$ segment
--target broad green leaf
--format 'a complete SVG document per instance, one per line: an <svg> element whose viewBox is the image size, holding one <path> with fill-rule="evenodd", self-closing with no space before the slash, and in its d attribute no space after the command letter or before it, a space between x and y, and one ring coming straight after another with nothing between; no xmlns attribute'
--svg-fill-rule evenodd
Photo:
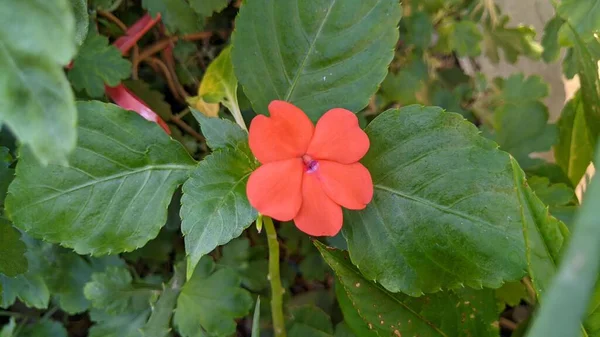
<svg viewBox="0 0 600 337"><path fill-rule="evenodd" d="M434 107L409 106L399 110L388 110L373 120L366 129L372 146L362 162L370 170L375 188L374 198L365 210L355 212L345 211L343 232L348 241L348 248L353 262L368 279L377 281L388 290L394 292L400 291L414 296L464 285L477 288L483 286L496 288L506 281L521 279L525 272L526 264L519 205L509 156L498 150L496 144L480 136L476 127L457 114L449 113Z"/></svg>
<svg viewBox="0 0 600 337"><path fill-rule="evenodd" d="M11 317L9 323L3 326L0 330L0 337L14 337L13 333L14 334L16 326L16 322L14 317ZM0 288L0 293L1 291L1 286Z"/></svg>
<svg viewBox="0 0 600 337"><path fill-rule="evenodd" d="M86 284L84 288L85 297L90 300L94 308L103 310L109 314L118 314L130 311L133 308L138 308L150 303L148 299L150 295L155 295L156 291L149 289L135 289L132 284L133 280L130 273L126 267L110 266L103 272L93 273L91 277L91 281Z"/></svg>
<svg viewBox="0 0 600 337"><path fill-rule="evenodd" d="M552 337L577 336L581 330L581 324L592 296L600 267L600 233L598 225L598 205L600 201L600 180L596 175L588 186L581 209L576 218L575 230L560 264L560 268L542 298L543 302L539 312L528 335L532 337ZM600 164L600 155L597 155L595 162Z"/></svg>
<svg viewBox="0 0 600 337"><path fill-rule="evenodd" d="M62 69L75 54L75 23L69 0L46 1L42 0L23 0L21 1L1 1L0 6L0 80L0 124L6 124L23 144L30 146L37 158L42 164L53 163L65 163L67 155L74 149L76 140L75 126L76 122L76 112L73 94Z"/></svg>
<svg viewBox="0 0 600 337"><path fill-rule="evenodd" d="M581 88L580 90L586 124L588 131L588 136L590 143L594 148L600 133L600 78L598 75L598 58L588 48L577 33L574 33L574 56L578 65L578 71ZM600 2L598 3L600 7Z"/></svg>
<svg viewBox="0 0 600 337"><path fill-rule="evenodd" d="M142 332L145 337L165 337L170 336L171 326L171 319L177 300L179 294L185 281L185 265L182 264L175 267L174 275L165 287L157 302L152 307L152 313L148 321L142 329Z"/></svg>
<svg viewBox="0 0 600 337"><path fill-rule="evenodd" d="M557 139L557 130L555 125L548 124L548 109L541 100L548 95L548 85L538 76L531 76L526 79L523 74L515 74L502 82L499 98L502 103L494 110L494 134L492 139L498 143L501 149L510 153L516 158L521 166L526 169L538 164L540 160L532 159L529 155L533 152L549 151Z"/></svg>
<svg viewBox="0 0 600 337"><path fill-rule="evenodd" d="M20 233L6 220L0 217L0 274L4 274L5 276L12 277L26 272L28 268L27 258L25 257L26 249L26 245L21 239Z"/></svg>
<svg viewBox="0 0 600 337"><path fill-rule="evenodd" d="M89 96L94 98L103 97L105 85L116 86L124 79L130 76L131 72L131 63L122 57L121 52L114 46L109 44L108 38L103 36L91 29L73 62L73 66L68 73L68 77L75 89L80 91L85 90Z"/></svg>
<svg viewBox="0 0 600 337"><path fill-rule="evenodd" d="M78 128L79 137L77 148L69 158L69 166L54 165L44 168L34 161L29 151L23 150L16 170L17 177L9 188L6 208L15 225L34 236L72 248L80 254L103 254L130 251L142 246L157 235L167 218L167 208L175 188L184 181L195 164L183 147L168 137L156 124L147 121L137 114L123 110L114 105L97 102L82 102L77 104L80 116Z"/></svg>
<svg viewBox="0 0 600 337"><path fill-rule="evenodd" d="M211 251L219 245L222 245L239 236L257 217L257 211L249 204L246 194L246 184L249 176L257 165L246 143L242 149L222 149L206 157L192 173L190 177L183 186L183 194L181 202L182 231L185 237L185 242L187 257L187 279L191 277L200 258Z"/></svg>
<svg viewBox="0 0 600 337"><path fill-rule="evenodd" d="M267 104L276 99L288 101L300 107L314 121L329 109L340 107L357 112L368 104L369 99L386 76L388 65L393 58L395 45L398 39L397 25L401 15L401 6L396 0L296 0L284 1L254 0L243 4L237 19L233 39L232 59L237 77L257 113L267 114Z"/></svg>
<svg viewBox="0 0 600 337"><path fill-rule="evenodd" d="M181 335L185 337L198 337L205 336L226 337L234 334L236 327L235 319L245 316L250 312L253 302L249 293L241 287L241 280L234 271L227 269L214 270L214 264L208 256L201 260L192 277L183 287L178 299L174 317L174 323Z"/></svg>
<svg viewBox="0 0 600 337"><path fill-rule="evenodd" d="M31 325L26 325L21 332L20 331L18 337L67 337L68 333L65 327L60 323L56 321L50 320L43 320Z"/></svg>
<svg viewBox="0 0 600 337"><path fill-rule="evenodd" d="M559 16L555 16L545 24L544 33L541 43L543 47L542 59L548 63L555 61L559 58L560 52L560 46L558 40L558 35L560 28L564 25L564 20Z"/></svg>
<svg viewBox="0 0 600 337"><path fill-rule="evenodd" d="M568 102L563 109L557 124L559 132L559 141L554 147L554 153L557 163L567 175L572 185L576 186L584 175L587 168L592 161L594 149L589 138L581 92L578 92L575 97Z"/></svg>
<svg viewBox="0 0 600 337"><path fill-rule="evenodd" d="M87 0L70 0L72 10L74 15L75 21L75 39L76 45L79 49L84 42L88 33L89 25L89 17L88 13Z"/></svg>
<svg viewBox="0 0 600 337"><path fill-rule="evenodd" d="M381 335L385 335L385 331L377 325L371 325L372 329L370 329L367 323L359 314L352 303L343 285L337 280L335 287L336 298L343 314L344 320L349 327L357 336L364 337L376 337Z"/></svg>
<svg viewBox="0 0 600 337"><path fill-rule="evenodd" d="M260 300L260 296L258 296L254 310L252 325L252 332L251 337L260 337L260 305L261 301Z"/></svg>
<svg viewBox="0 0 600 337"><path fill-rule="evenodd" d="M192 113L200 124L202 133L206 138L207 144L213 151L226 148L234 149L239 147L242 143L247 143L248 135L240 126L228 120L219 118L210 118L192 109Z"/></svg>
<svg viewBox="0 0 600 337"><path fill-rule="evenodd" d="M242 284L247 288L253 291L259 292L268 286L267 273L268 275L268 262L262 253L259 257L253 256L258 254L252 254L252 249L261 247L250 247L250 242L248 238L240 237L230 241L221 248L222 256L217 262L217 268L230 268L237 272L239 277L242 279Z"/></svg>
<svg viewBox="0 0 600 337"><path fill-rule="evenodd" d="M185 0L142 0L142 5L155 17L159 12L162 16L162 19L169 30L174 33L179 32L184 34L196 32L202 30L204 23L204 19L195 12Z"/></svg>
<svg viewBox="0 0 600 337"><path fill-rule="evenodd" d="M535 30L531 27L520 25L516 27L506 27L509 20L508 16L503 16L498 24L493 26L488 21L483 25L484 53L492 62L497 63L500 61L500 50L503 50L504 59L510 63L515 63L521 55L525 56L532 59L538 59L543 51L542 46L535 41Z"/></svg>
<svg viewBox="0 0 600 337"><path fill-rule="evenodd" d="M317 247L327 262L332 268L354 307L362 318L366 321L368 326L381 336L411 336L416 335L424 337L435 336L449 336L464 337L472 336L485 337L499 336L498 325L496 311L496 302L491 289L477 290L466 288L453 292L442 292L417 298L398 293L390 293L377 284L370 281L351 263L347 254L315 242Z"/></svg>
<svg viewBox="0 0 600 337"><path fill-rule="evenodd" d="M291 313L291 318L287 328L289 337L303 337L307 336L316 337L333 337L333 326L330 317L320 308L313 306L301 306L303 307L294 308Z"/></svg>
<svg viewBox="0 0 600 337"><path fill-rule="evenodd" d="M221 11L228 6L229 0L190 0L190 5L200 16L205 17L210 17L213 13Z"/></svg>
<svg viewBox="0 0 600 337"><path fill-rule="evenodd" d="M600 31L600 0L562 0L558 5L557 10L557 14L570 23L577 33L583 40L588 41L594 38L594 34L599 33ZM565 30L570 30L567 26Z"/></svg>

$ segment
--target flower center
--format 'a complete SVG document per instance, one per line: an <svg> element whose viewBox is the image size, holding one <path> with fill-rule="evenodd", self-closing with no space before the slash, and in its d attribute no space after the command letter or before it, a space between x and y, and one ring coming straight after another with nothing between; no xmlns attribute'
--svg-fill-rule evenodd
<svg viewBox="0 0 600 337"><path fill-rule="evenodd" d="M303 155L302 157L305 167L307 173L311 173L315 172L318 168L319 164L318 162L308 155Z"/></svg>

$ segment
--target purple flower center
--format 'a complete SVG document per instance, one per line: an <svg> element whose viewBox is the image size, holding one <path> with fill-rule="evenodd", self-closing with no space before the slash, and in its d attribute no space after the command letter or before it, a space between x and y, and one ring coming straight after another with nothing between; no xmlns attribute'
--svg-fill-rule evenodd
<svg viewBox="0 0 600 337"><path fill-rule="evenodd" d="M319 162L313 159L308 155L303 155L302 157L305 167L307 173L311 173L315 172L318 168L319 166Z"/></svg>

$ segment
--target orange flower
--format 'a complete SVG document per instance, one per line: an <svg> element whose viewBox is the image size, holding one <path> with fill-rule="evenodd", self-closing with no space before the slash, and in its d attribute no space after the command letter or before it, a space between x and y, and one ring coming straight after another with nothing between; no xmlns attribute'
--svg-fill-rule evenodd
<svg viewBox="0 0 600 337"><path fill-rule="evenodd" d="M359 161L367 152L370 144L367 135L359 126L357 117L350 111L339 108L331 109L322 116L315 127L303 111L291 104L283 101L272 101L269 106L270 118L263 115L256 116L252 121L249 132L249 142L252 152L263 165L251 174L247 187L247 193L250 203L261 213L281 221L293 220L301 231L314 236L335 236L342 227L343 218L341 206L350 209L357 210L365 208L373 196L373 183L369 172Z"/></svg>

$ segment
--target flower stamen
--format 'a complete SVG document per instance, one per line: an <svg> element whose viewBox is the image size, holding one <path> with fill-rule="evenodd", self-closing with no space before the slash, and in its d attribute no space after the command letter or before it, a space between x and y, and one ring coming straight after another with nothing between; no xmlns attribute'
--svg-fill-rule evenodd
<svg viewBox="0 0 600 337"><path fill-rule="evenodd" d="M306 170L307 173L312 173L316 171L318 169L319 165L318 161L314 160L313 158L308 155L303 155L302 157Z"/></svg>

